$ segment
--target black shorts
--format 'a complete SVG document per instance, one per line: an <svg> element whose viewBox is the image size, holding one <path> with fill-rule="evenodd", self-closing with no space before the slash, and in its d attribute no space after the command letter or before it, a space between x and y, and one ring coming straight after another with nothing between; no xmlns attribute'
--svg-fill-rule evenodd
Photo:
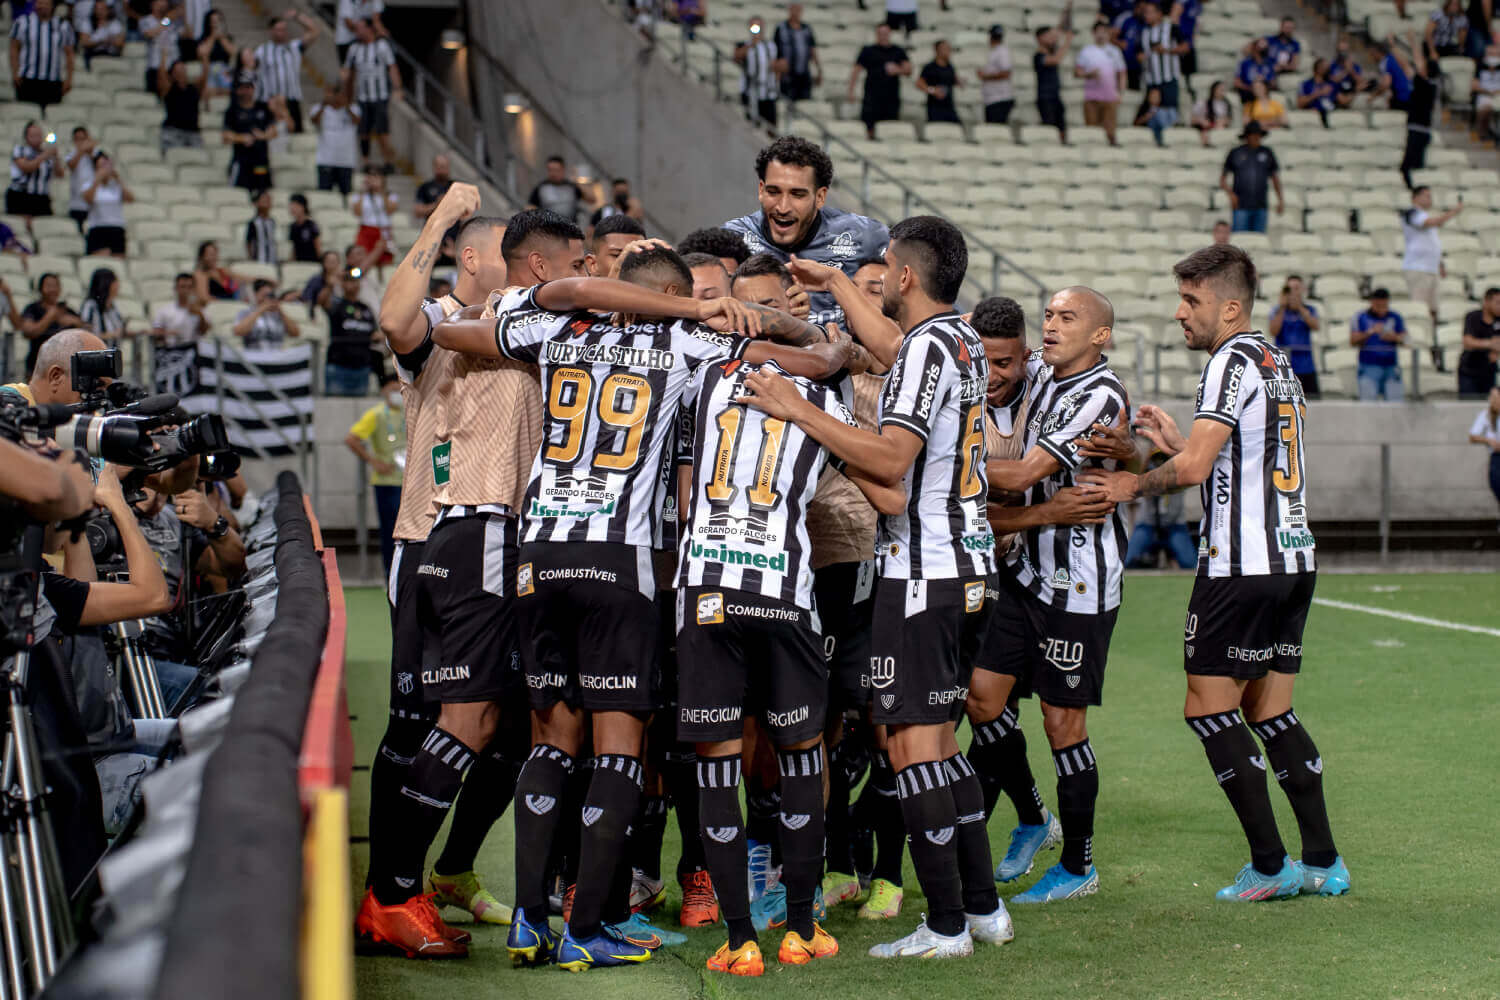
<svg viewBox="0 0 1500 1000"><path fill-rule="evenodd" d="M814 571L813 589L822 635L822 647L828 670L830 707L842 711L849 708L862 708L869 702L870 690L869 669L872 619L874 607L875 568L873 559L862 562L833 564Z"/></svg>
<svg viewBox="0 0 1500 1000"><path fill-rule="evenodd" d="M34 103L45 109L47 106L61 103L63 96L63 82L26 78L21 78L15 89L15 100L19 103Z"/></svg>
<svg viewBox="0 0 1500 1000"><path fill-rule="evenodd" d="M893 30L904 29L908 34L913 31L919 30L917 12L888 12L885 23Z"/></svg>
<svg viewBox="0 0 1500 1000"><path fill-rule="evenodd" d="M317 184L319 190L338 190L347 197L352 188L353 168L322 165L317 165Z"/></svg>
<svg viewBox="0 0 1500 1000"><path fill-rule="evenodd" d="M85 252L90 255L106 250L121 256L126 255L126 231L123 227L115 226L96 226L88 230L85 239Z"/></svg>
<svg viewBox="0 0 1500 1000"><path fill-rule="evenodd" d="M5 214L13 215L43 217L52 215L52 206L49 194L33 193L7 188L5 199Z"/></svg>
<svg viewBox="0 0 1500 1000"><path fill-rule="evenodd" d="M574 709L644 713L658 707L654 681L657 664L658 618L654 603L654 585L649 550L628 544L537 542L524 545L520 552L515 585L517 617L525 639L521 657L532 707L540 711L562 701Z"/></svg>
<svg viewBox="0 0 1500 1000"><path fill-rule="evenodd" d="M877 583L874 601L870 669L873 721L877 724L938 724L957 721L962 715L973 667L998 583L995 576L923 581L882 579Z"/></svg>
<svg viewBox="0 0 1500 1000"><path fill-rule="evenodd" d="M392 641L391 645L390 714L400 718L432 718L436 713L425 703L421 681L423 646L422 626L418 608L417 569L421 562L425 543L397 540L388 581L387 595L390 606Z"/></svg>
<svg viewBox="0 0 1500 1000"><path fill-rule="evenodd" d="M1066 129L1065 107L1061 99L1037 99L1037 107L1040 118L1042 124L1062 129Z"/></svg>
<svg viewBox="0 0 1500 1000"><path fill-rule="evenodd" d="M421 680L427 702L445 703L495 701L521 686L514 597L511 587L516 566L518 519L494 513L474 513L472 508L449 507L440 511L426 542L418 569L418 613L423 633Z"/></svg>
<svg viewBox="0 0 1500 1000"><path fill-rule="evenodd" d="M288 116L291 120L291 132L300 133L304 131L302 102L298 100L286 98L285 103L287 108Z"/></svg>
<svg viewBox="0 0 1500 1000"><path fill-rule="evenodd" d="M1070 612L1050 607L1015 581L1009 573L1002 573L996 602L976 665L983 669L1017 678L1013 696L1028 697L1034 693L1044 703L1065 707L1100 706L1110 641L1119 608L1099 614Z"/></svg>
<svg viewBox="0 0 1500 1000"><path fill-rule="evenodd" d="M1196 577L1184 629L1184 664L1189 675L1227 676L1246 681L1262 678L1269 671L1292 674L1300 672L1304 628L1315 587L1315 572L1222 578Z"/></svg>
<svg viewBox="0 0 1500 1000"><path fill-rule="evenodd" d="M677 737L684 742L715 742L741 738L744 714L758 716L775 745L786 746L813 738L823 731L827 694L827 669L822 643L808 609L750 592L726 588L695 586L678 591L678 650L680 658Z"/></svg>
<svg viewBox="0 0 1500 1000"><path fill-rule="evenodd" d="M364 138L374 135L386 135L390 134L388 100L378 100L376 101L359 101L359 107L361 116L357 133L360 138Z"/></svg>

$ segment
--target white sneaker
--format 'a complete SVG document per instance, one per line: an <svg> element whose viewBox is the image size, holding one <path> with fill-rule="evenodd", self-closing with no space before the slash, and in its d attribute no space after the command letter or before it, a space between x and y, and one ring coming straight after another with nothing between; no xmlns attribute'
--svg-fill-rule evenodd
<svg viewBox="0 0 1500 1000"><path fill-rule="evenodd" d="M1014 931L1012 921L1002 901L993 913L985 915L964 914L968 931L974 940L995 945L1002 945L1014 939Z"/></svg>
<svg viewBox="0 0 1500 1000"><path fill-rule="evenodd" d="M647 876L639 869L633 869L632 884L629 902L632 913L650 909L660 904L664 898L665 881L661 879L653 879Z"/></svg>
<svg viewBox="0 0 1500 1000"><path fill-rule="evenodd" d="M917 929L907 936L895 941L873 946L869 951L870 957L883 958L907 957L940 959L971 956L973 952L973 939L967 926L958 935L948 936L937 934L928 927L924 916Z"/></svg>

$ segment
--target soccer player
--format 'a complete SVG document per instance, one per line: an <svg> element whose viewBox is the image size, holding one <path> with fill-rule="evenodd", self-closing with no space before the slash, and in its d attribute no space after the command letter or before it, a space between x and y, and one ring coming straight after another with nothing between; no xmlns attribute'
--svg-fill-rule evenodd
<svg viewBox="0 0 1500 1000"><path fill-rule="evenodd" d="M825 206L834 171L832 161L822 147L796 136L782 136L760 151L755 162L760 210L725 223L726 228L739 234L752 254L768 253L785 262L793 256L836 266L852 276L856 262L880 256L890 236L885 225L873 219ZM842 322L843 314L830 292L813 293L809 319L815 323Z"/></svg>
<svg viewBox="0 0 1500 1000"><path fill-rule="evenodd" d="M615 262L629 244L646 236L644 226L636 219L623 213L618 213L600 220L593 230L589 251L586 256L586 267L590 275L598 277L608 276Z"/></svg>
<svg viewBox="0 0 1500 1000"><path fill-rule="evenodd" d="M910 936L871 948L872 957L954 957L972 954L974 937L999 944L1014 937L1010 920L994 889L980 783L956 744L954 724L964 703L973 658L984 627L988 591L995 590L994 537L986 519L984 408L987 368L980 337L953 310L968 263L962 234L944 219L921 215L894 225L886 255L883 307L905 333L882 398L878 434L852 427L809 404L785 379L762 371L746 377L750 402L775 417L795 422L839 458L884 487L900 485L908 500L899 513L881 515L877 548L879 567L871 651L874 722L888 726L887 748L894 768L914 864L928 903L927 920Z"/></svg>
<svg viewBox="0 0 1500 1000"><path fill-rule="evenodd" d="M712 227L693 231L681 240L676 248L683 257L704 253L718 258L726 274L732 274L752 253L738 232L724 227Z"/></svg>
<svg viewBox="0 0 1500 1000"><path fill-rule="evenodd" d="M658 706L652 682L656 653L655 587L650 558L659 474L687 382L698 365L733 357L777 362L804 375L823 378L842 367L849 353L844 345L823 343L805 350L721 335L692 321L718 316L723 324L776 337L806 326L788 316L757 312L730 299L704 302L690 298L691 274L674 250L652 246L625 257L620 280L558 281L508 292L497 309L498 321L452 319L434 331L437 344L498 363L499 358L541 367L543 438L524 497L525 540L513 564L517 616L527 640L520 649L530 695L533 748L518 782L516 835L517 905L507 947L518 964L554 958L569 971L646 961L652 952L603 922L603 906L642 792L641 748L645 717ZM545 859L557 829L563 789L582 745L586 722L593 733L594 769L583 804L576 892L561 940L546 922ZM512 219L505 255L514 275L521 268L525 248L508 242L518 223ZM614 311L632 321L621 327L582 309Z"/></svg>
<svg viewBox="0 0 1500 1000"><path fill-rule="evenodd" d="M731 272L726 269L721 258L702 252L682 253L684 260L688 265L693 278L693 297L703 299L710 299L729 296L729 276Z"/></svg>
<svg viewBox="0 0 1500 1000"><path fill-rule="evenodd" d="M764 968L753 925L744 872L748 861L747 838L739 803L743 715L748 707L775 748L780 781L780 825L787 928L777 955L782 964L798 965L837 954L838 943L814 921L813 906L822 860L824 825L822 734L828 681L822 638L815 618L806 513L827 460L827 451L798 427L745 406L744 381L754 371L781 371L773 363L759 367L728 359L702 366L688 394L693 425L691 502L680 555L678 579L679 736L696 742L703 844L718 893L729 939L708 962L708 969L744 976L761 976ZM795 378L790 383L807 403L852 426L855 420L832 387ZM904 505L898 490L865 485L895 511ZM736 286L754 279L742 276L759 258L753 257L736 273Z"/></svg>
<svg viewBox="0 0 1500 1000"><path fill-rule="evenodd" d="M1118 514L1112 513L1100 523L1065 525L1047 521L1029 527L1007 554L998 597L970 696L976 743L987 746L1010 735L1015 714L1005 715L1012 692L1038 695L1056 772L1063 856L1031 889L1012 898L1011 903L1044 903L1096 893L1099 880L1092 856L1093 819L1100 780L1086 726L1087 708L1100 705L1109 645L1120 602L1126 534ZM1070 485L1087 460L1078 441L1098 424L1128 423L1127 393L1101 354L1111 335L1114 311L1107 298L1087 287L1073 286L1054 294L1044 311L1043 346L1027 360L1026 375L1030 391L1021 459L989 462L990 486L1024 495L1031 506L1039 506ZM1021 802L1021 827L1006 858L1017 855L999 874L1019 877L1056 832L1013 745L976 758L994 782L1013 788L1013 801Z"/></svg>
<svg viewBox="0 0 1500 1000"><path fill-rule="evenodd" d="M1257 275L1249 255L1230 244L1197 250L1174 267L1181 301L1175 314L1190 349L1208 351L1209 359L1199 383L1197 413L1186 439L1166 414L1153 407L1141 407L1142 432L1172 458L1146 474L1089 475L1117 503L1200 483L1203 508L1198 570L1185 624L1186 721L1201 741L1213 772L1239 818L1250 846L1251 860L1217 898L1250 902L1304 893L1338 895L1350 890L1350 873L1335 847L1322 789L1323 760L1292 705L1294 683L1301 665L1303 631L1315 584L1314 538L1309 530L1305 498L1304 391L1286 354L1250 327ZM1302 840L1301 863L1287 857L1272 811L1265 777L1268 763L1292 805ZM1247 724L1264 743L1265 755L1259 755Z"/></svg>

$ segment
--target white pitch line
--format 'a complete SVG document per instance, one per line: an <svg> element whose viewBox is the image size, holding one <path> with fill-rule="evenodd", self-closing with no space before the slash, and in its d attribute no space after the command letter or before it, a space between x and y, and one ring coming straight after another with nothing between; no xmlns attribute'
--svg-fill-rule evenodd
<svg viewBox="0 0 1500 1000"><path fill-rule="evenodd" d="M1313 604L1344 610L1361 612L1406 622L1458 631L1463 631L1500 638L1500 629L1486 627L1454 622L1396 611L1324 598L1313 598Z"/></svg>

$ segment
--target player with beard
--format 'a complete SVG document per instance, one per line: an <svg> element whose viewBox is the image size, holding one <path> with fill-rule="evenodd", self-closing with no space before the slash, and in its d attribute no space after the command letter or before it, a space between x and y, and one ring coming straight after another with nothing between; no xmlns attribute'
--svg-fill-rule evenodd
<svg viewBox="0 0 1500 1000"><path fill-rule="evenodd" d="M1096 474L1086 477L1119 503L1201 483L1203 514L1198 569L1183 631L1187 690L1184 714L1242 825L1252 856L1233 883L1217 892L1219 900L1258 901L1305 893L1337 896L1350 890L1350 873L1335 846L1322 790L1322 757L1292 706L1294 684L1301 665L1303 632L1316 581L1314 542L1307 520L1304 439L1305 393L1286 354L1249 325L1258 276L1249 255L1230 245L1215 245L1189 255L1174 267L1181 300L1176 315L1189 348L1210 353L1198 389L1195 420L1186 439L1168 415L1153 406L1141 408L1142 433L1172 458L1146 474ZM1268 795L1266 772L1268 763L1291 804L1303 843L1300 863L1287 857ZM1265 754L1259 756L1250 729L1264 742Z"/></svg>
<svg viewBox="0 0 1500 1000"><path fill-rule="evenodd" d="M726 222L725 227L739 234L752 253L769 253L786 263L793 256L835 266L852 276L858 261L880 257L890 236L885 225L872 219L826 206L828 190L833 180L833 163L821 146L796 136L782 136L760 151L755 163L760 211ZM843 315L832 295L826 291L812 293L810 320L816 323L841 322Z"/></svg>

